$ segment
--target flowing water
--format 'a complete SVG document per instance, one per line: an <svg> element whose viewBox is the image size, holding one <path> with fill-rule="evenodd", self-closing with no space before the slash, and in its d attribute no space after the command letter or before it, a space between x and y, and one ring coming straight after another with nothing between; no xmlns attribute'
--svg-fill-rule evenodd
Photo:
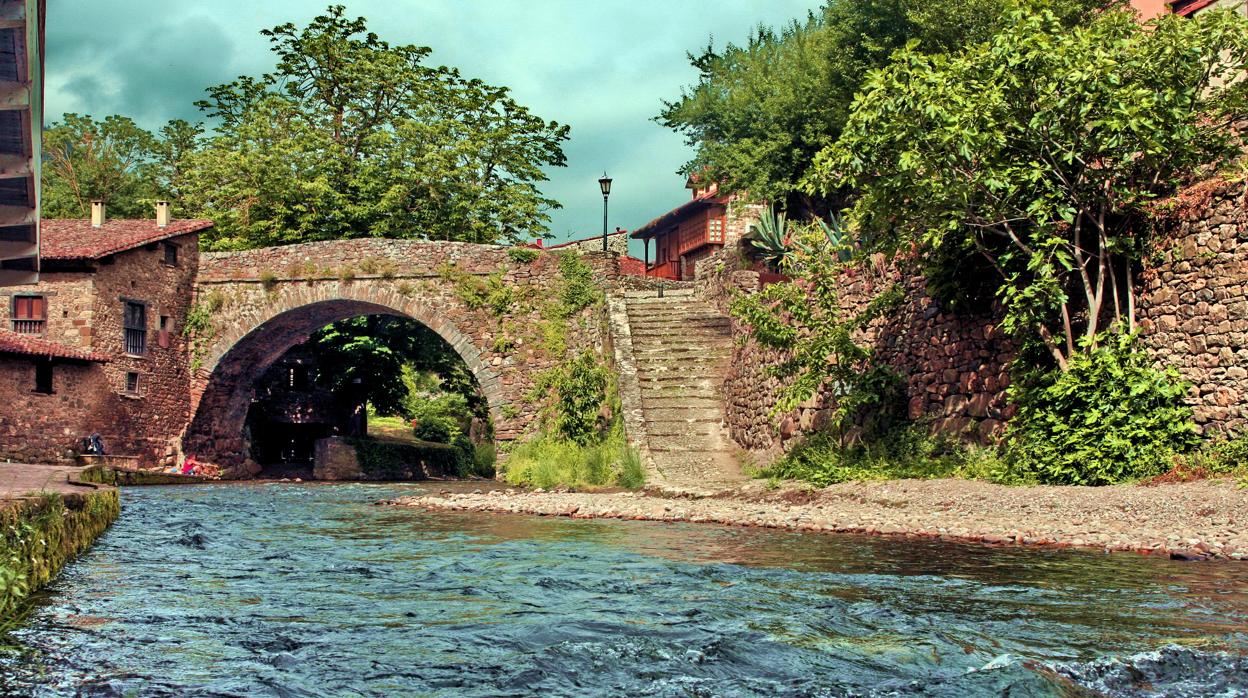
<svg viewBox="0 0 1248 698"><path fill-rule="evenodd" d="M44 595L30 622L9 641L21 649L0 654L0 695L73 696L959 696L1244 696L1248 690L1248 564L1173 562L1127 555L1000 548L689 525L445 513L372 506L373 501L419 491L418 486L266 484L126 489L121 520Z"/></svg>

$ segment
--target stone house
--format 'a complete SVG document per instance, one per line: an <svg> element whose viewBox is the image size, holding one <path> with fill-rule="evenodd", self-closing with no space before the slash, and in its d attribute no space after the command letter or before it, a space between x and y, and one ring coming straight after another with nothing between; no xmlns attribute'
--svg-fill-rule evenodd
<svg viewBox="0 0 1248 698"><path fill-rule="evenodd" d="M644 263L647 276L672 280L691 280L697 278L697 265L726 247L731 247L747 233L750 224L757 216L761 207L747 204L735 197L720 194L717 183L701 183L691 176L686 185L692 194L691 200L663 214L632 232L630 238L642 240L645 246ZM650 245L654 245L654 260L651 264Z"/></svg>
<svg viewBox="0 0 1248 698"><path fill-rule="evenodd" d="M106 220L103 203L94 203L91 220L43 220L41 226L41 273L39 282L0 290L0 401L7 406L0 414L0 458L31 462L53 462L68 459L92 433L101 435L108 453L137 456L145 466L172 459L177 451L172 441L190 416L188 352L182 333L190 306L198 261L198 234L213 225L207 220L170 220L168 203L158 204L156 220Z"/></svg>

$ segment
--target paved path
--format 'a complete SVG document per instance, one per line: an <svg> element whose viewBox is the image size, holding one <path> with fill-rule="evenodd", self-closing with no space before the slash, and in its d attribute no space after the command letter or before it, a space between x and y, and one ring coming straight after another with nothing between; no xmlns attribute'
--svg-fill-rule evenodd
<svg viewBox="0 0 1248 698"><path fill-rule="evenodd" d="M69 477L83 471L82 467L73 466L41 465L10 463L0 463L0 500L19 498L38 492L45 491L59 492L63 494L89 492L95 487L91 485L74 485L69 482Z"/></svg>

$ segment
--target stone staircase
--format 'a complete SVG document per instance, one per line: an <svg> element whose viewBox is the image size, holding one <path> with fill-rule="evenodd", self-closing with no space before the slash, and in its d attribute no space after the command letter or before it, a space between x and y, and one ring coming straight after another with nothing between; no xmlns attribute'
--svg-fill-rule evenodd
<svg viewBox="0 0 1248 698"><path fill-rule="evenodd" d="M634 424L630 434L644 453L656 484L669 490L706 493L732 487L744 481L731 440L724 426L724 405L721 388L732 353L730 320L705 303L695 298L691 289L671 289L661 299L655 291L627 291L616 307L617 316L622 308L625 315L632 369L622 375L622 393L626 410L632 407ZM624 385L635 380L635 392Z"/></svg>

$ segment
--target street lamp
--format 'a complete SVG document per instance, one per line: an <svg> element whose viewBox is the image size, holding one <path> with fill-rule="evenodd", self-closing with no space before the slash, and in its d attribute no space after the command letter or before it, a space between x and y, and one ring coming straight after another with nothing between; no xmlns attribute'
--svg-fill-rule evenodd
<svg viewBox="0 0 1248 698"><path fill-rule="evenodd" d="M612 181L604 172L603 177L598 180L603 197L604 203L603 232L603 251L605 254L608 250L608 242L607 238L608 234L608 198L610 193Z"/></svg>

